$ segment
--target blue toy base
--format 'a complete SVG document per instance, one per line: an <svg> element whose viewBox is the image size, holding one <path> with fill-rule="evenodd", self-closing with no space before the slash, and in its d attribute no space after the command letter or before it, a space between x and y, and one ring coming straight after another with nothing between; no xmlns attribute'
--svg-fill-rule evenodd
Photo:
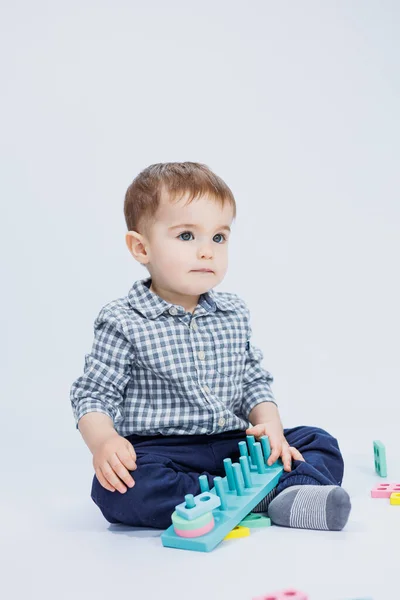
<svg viewBox="0 0 400 600"><path fill-rule="evenodd" d="M283 467L275 462L275 465L266 468L266 472L261 474L253 471L251 472L252 486L244 490L243 495L238 495L236 490L230 492L226 476L222 480L222 484L227 505L225 509L217 508L213 511L215 526L210 532L200 537L194 538L184 538L175 534L173 524L161 534L161 539L163 546L167 547L208 552L214 549L234 527L238 525L267 494L277 485L283 471ZM207 493L211 495L217 495L215 487Z"/></svg>

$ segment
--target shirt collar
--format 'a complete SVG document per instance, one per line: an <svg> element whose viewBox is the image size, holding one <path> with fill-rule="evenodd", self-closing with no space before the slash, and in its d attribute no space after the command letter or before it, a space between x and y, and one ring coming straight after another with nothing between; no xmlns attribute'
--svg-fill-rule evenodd
<svg viewBox="0 0 400 600"><path fill-rule="evenodd" d="M170 303L165 300L156 294L150 291L151 277L135 281L128 294L128 301L131 306L147 318L151 319L155 319L161 314L168 311L174 306L178 314L185 314L185 310L182 306ZM221 298L221 295L211 290L200 296L198 304L204 308L206 312L214 313L217 309L225 311L234 309L235 305L232 301L226 298Z"/></svg>

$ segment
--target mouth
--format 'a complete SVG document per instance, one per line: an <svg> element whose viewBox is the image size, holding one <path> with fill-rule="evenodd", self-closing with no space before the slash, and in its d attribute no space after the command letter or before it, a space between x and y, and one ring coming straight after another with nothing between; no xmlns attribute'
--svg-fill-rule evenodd
<svg viewBox="0 0 400 600"><path fill-rule="evenodd" d="M197 270L193 270L193 272L206 273L215 273L210 269L201 269Z"/></svg>

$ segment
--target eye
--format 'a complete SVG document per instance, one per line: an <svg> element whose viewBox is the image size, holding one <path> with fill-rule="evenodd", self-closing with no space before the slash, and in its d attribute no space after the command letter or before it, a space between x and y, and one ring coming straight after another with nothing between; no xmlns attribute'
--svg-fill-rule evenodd
<svg viewBox="0 0 400 600"><path fill-rule="evenodd" d="M223 234L219 233L215 235L214 238L215 241L215 238L222 237L223 241L226 241L226 236ZM219 243L221 242L216 242Z"/></svg>
<svg viewBox="0 0 400 600"><path fill-rule="evenodd" d="M181 233L176 237L179 239L183 241L191 241L191 235L194 240L194 238L192 232L188 231L186 231ZM217 242L216 243L220 244L227 239L225 235L221 233L215 234L213 240Z"/></svg>
<svg viewBox="0 0 400 600"><path fill-rule="evenodd" d="M178 235L178 238L181 239L183 240L181 241L190 241L187 237L183 238L182 236L190 236L193 234L189 231L185 231Z"/></svg>

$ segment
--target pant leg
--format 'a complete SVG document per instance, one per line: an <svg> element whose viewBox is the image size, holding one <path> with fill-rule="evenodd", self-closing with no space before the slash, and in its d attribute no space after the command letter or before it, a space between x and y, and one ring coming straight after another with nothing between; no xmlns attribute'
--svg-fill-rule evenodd
<svg viewBox="0 0 400 600"><path fill-rule="evenodd" d="M277 486L277 493L290 486L305 484L318 485L342 485L344 470L344 462L339 448L338 441L326 431L320 428L307 426L300 426L293 428L284 430L284 434L289 444L297 449L302 455L306 462L294 460L292 463L292 468L291 472L284 471Z"/></svg>
<svg viewBox="0 0 400 600"><path fill-rule="evenodd" d="M137 456L137 469L130 472L135 481L135 485L124 493L107 491L99 482L95 474L92 484L91 497L109 522L141 527L151 527L165 529L171 525L171 517L176 505L182 503L186 494L200 494L199 475L204 474L208 477L209 485L213 488L213 475L219 474L214 455L211 451L206 436L158 436L141 440L136 436L127 436L134 446Z"/></svg>

